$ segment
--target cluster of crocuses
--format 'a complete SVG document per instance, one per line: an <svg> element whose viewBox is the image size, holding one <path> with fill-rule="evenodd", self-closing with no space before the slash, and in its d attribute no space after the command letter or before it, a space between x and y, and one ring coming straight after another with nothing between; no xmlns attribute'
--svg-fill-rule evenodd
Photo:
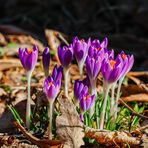
<svg viewBox="0 0 148 148"><path fill-rule="evenodd" d="M98 39L92 40L90 38L86 41L83 39L79 40L76 36L72 43L68 45L64 46L59 46L58 51L58 55L61 65L59 68L56 64L53 70L52 75L49 75L50 57L50 52L48 46L43 52L42 59L43 63L43 67L45 74L46 78L44 82L44 91L48 99L49 103L49 111L48 115L50 119L48 128L49 132L49 139L52 139L52 115L53 105L54 101L60 91L62 76L63 73L64 79L64 91L66 96L68 97L68 91L69 71L71 63L75 56L80 72L81 80L76 80L74 86L74 90L75 104L79 106L80 112L80 118L82 122L84 121L83 116L86 111L89 111L91 117L94 113L94 109L95 101L97 94L97 89L96 85L98 76L101 71L103 76L104 81L103 85L104 93L105 99L104 97L103 109L100 117L100 121L99 128L102 129L104 128L104 124L105 112L109 94L110 89L111 91L111 104L110 109L114 120L116 119L117 115L118 102L120 93L121 85L125 75L129 72L133 65L134 61L133 55L126 55L123 51L114 58L114 50L107 50L108 41L106 37L101 43ZM38 50L36 46L31 49L19 49L19 55L21 62L23 66L27 72L28 84L28 94L26 114L26 125L29 129L31 112L30 103L30 84L31 76L36 64L38 55ZM118 81L119 83L116 96L114 96L115 88ZM83 81L84 72L83 71L85 65L86 76Z"/></svg>
<svg viewBox="0 0 148 148"><path fill-rule="evenodd" d="M91 40L90 38L86 41L83 39L79 40L76 36L70 45L61 47L61 45L58 49L58 53L61 64L62 65L64 69L65 87L65 94L68 98L68 79L69 75L68 73L70 64L71 64L73 58L74 56L76 60L78 65L81 78L81 81L77 80L74 85L74 91L75 101L77 105L79 102L79 106L81 111L80 117L83 122L83 114L88 110L90 110L90 115L92 116L94 112L95 99L97 95L97 89L96 84L97 78L100 72L102 73L104 81L103 83L104 95L105 96L103 104L103 109L100 116L100 121L99 128L102 129L104 128L104 124L105 112L107 103L109 96L109 92L111 88L111 104L110 109L113 120L115 120L117 116L118 105L119 95L121 87L122 82L126 74L130 71L132 67L134 62L134 58L133 55L126 55L123 51L115 57L114 52L114 50L108 50L108 39L106 38L101 42L97 39ZM82 81L83 75L83 68L85 64L86 70L86 78ZM118 81L119 81L116 98L115 99L114 93L115 95L115 88Z"/></svg>

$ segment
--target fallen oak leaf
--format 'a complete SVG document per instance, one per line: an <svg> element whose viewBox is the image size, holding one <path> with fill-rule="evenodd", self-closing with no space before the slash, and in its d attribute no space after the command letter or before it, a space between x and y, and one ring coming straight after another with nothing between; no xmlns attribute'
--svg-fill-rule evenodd
<svg viewBox="0 0 148 148"><path fill-rule="evenodd" d="M80 121L78 114L73 103L68 99L64 96L60 96L58 100L59 104L59 109L62 115L61 116L57 116L56 120L56 124L57 132L56 130L57 135L61 140L65 140L64 147L65 148L78 148L85 143L83 141L84 134L82 124Z"/></svg>
<svg viewBox="0 0 148 148"><path fill-rule="evenodd" d="M130 145L135 146L140 144L140 139L136 137L128 136L130 135L124 132L117 131L113 132L115 131L108 131L96 129L91 128L87 127L85 130L85 137L92 138L90 139L95 139L98 143L108 146L117 145L121 145L127 143Z"/></svg>
<svg viewBox="0 0 148 148"><path fill-rule="evenodd" d="M24 136L34 144L35 144L41 147L42 148L52 148L52 146L58 146L61 145L59 146L63 145L63 142L60 140L52 140L44 139L40 139L34 136L25 129L21 124L16 121L15 123L14 121L14 125L22 132Z"/></svg>

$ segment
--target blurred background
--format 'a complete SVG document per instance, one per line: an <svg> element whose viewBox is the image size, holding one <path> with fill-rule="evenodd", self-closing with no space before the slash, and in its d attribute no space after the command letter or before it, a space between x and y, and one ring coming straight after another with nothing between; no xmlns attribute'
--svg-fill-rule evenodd
<svg viewBox="0 0 148 148"><path fill-rule="evenodd" d="M91 36L93 38L98 37L101 41L105 36L109 38L109 47L114 49L118 52L125 49L127 53L131 53L135 55L135 64L133 70L143 71L144 70L148 70L148 0L84 0L22 0L0 0L0 32L3 34L14 34L20 32L29 34L43 42L46 46L46 41L44 31L46 29L53 29L61 32L72 37L76 36L87 38Z"/></svg>

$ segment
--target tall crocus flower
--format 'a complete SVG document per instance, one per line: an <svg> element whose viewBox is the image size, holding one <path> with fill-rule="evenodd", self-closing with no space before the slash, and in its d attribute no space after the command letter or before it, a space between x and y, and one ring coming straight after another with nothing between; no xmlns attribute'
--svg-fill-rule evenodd
<svg viewBox="0 0 148 148"><path fill-rule="evenodd" d="M95 95L97 94L96 89L96 79L99 73L101 68L102 60L104 57L104 52L102 48L101 50L99 49L100 50L95 49L91 46L89 50L88 57L87 55L86 62L86 71L90 81L91 89L91 94L95 94Z"/></svg>
<svg viewBox="0 0 148 148"><path fill-rule="evenodd" d="M68 45L70 46L65 46L63 47L59 46L58 49L58 56L62 66L63 66L64 79L65 83L64 86L65 92L65 96L68 97L68 87L69 73L69 67L71 63L73 56L73 54L72 45Z"/></svg>
<svg viewBox="0 0 148 148"><path fill-rule="evenodd" d="M52 137L52 118L53 104L59 92L61 85L62 74L60 66L58 69L57 66L55 66L53 71L52 76L49 76L45 79L44 84L44 91L47 97L49 103L48 110L48 116L50 119L48 128L49 138L51 141Z"/></svg>
<svg viewBox="0 0 148 148"><path fill-rule="evenodd" d="M114 59L116 60L110 58L106 58L102 63L102 74L104 79L105 91L105 97L104 101L103 108L100 119L100 129L103 129L104 123L105 112L107 103L108 95L110 89L113 84L117 82L120 77L120 74L122 70L123 66L123 62L118 58Z"/></svg>
<svg viewBox="0 0 148 148"><path fill-rule="evenodd" d="M46 78L49 74L49 70L50 60L50 51L48 47L46 47L43 52L42 57L43 67Z"/></svg>
<svg viewBox="0 0 148 148"><path fill-rule="evenodd" d="M115 120L117 116L118 99L119 100L120 93L121 87L123 80L128 72L130 71L134 63L134 56L132 55L126 55L123 50L118 56L119 59L122 60L123 64L123 67L121 73L121 78L119 80L118 89L117 90L116 101L114 110L115 114Z"/></svg>
<svg viewBox="0 0 148 148"><path fill-rule="evenodd" d="M89 47L90 47L90 43L91 43L89 38L87 42L83 39L79 40L76 36L73 41L73 48L74 54L76 58L76 60L78 64L79 69L81 78L83 77L83 67L87 56Z"/></svg>
<svg viewBox="0 0 148 148"><path fill-rule="evenodd" d="M28 89L27 105L26 112L26 125L29 130L30 126L30 121L31 109L30 100L31 98L30 93L30 89L31 79L32 73L35 67L35 65L37 62L38 54L38 50L36 46L32 47L34 48L27 48L23 49L19 48L19 57L22 64L27 73Z"/></svg>

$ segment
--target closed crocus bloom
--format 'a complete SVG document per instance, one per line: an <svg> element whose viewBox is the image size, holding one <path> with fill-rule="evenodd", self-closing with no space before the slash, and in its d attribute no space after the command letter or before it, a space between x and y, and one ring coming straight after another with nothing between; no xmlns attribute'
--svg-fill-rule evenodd
<svg viewBox="0 0 148 148"><path fill-rule="evenodd" d="M42 56L43 66L45 74L45 76L48 76L49 72L50 58L50 51L48 47L46 47L43 52Z"/></svg>
<svg viewBox="0 0 148 148"><path fill-rule="evenodd" d="M94 103L95 99L95 95L90 96L89 94L85 94L87 95L83 95L82 99L80 101L80 109L82 113L83 113L90 109L91 107Z"/></svg>
<svg viewBox="0 0 148 148"><path fill-rule="evenodd" d="M91 42L89 38L87 42L83 39L79 40L76 36L73 41L73 48L74 54L76 58L76 60L78 64L81 77L82 77L83 71L84 62L85 62L88 52L89 46L90 48L90 44Z"/></svg>
<svg viewBox="0 0 148 148"><path fill-rule="evenodd" d="M88 87L85 85L84 85L82 81L76 80L74 86L74 90L75 102L77 103L82 99L83 95L87 94L88 92Z"/></svg>
<svg viewBox="0 0 148 148"><path fill-rule="evenodd" d="M95 52L95 50L91 49L89 50L91 51L87 57L86 62L86 71L89 78L90 84L91 94L95 94L95 95L97 94L96 89L96 79L100 71L102 63L103 55L105 55L101 53L100 55Z"/></svg>
<svg viewBox="0 0 148 148"><path fill-rule="evenodd" d="M54 81L58 81L57 80L59 81L58 77L59 77L60 74L60 77L63 72L63 70L62 66L59 66L58 68L57 63L54 67L52 74L52 77ZM61 78L62 80L62 77Z"/></svg>
<svg viewBox="0 0 148 148"><path fill-rule="evenodd" d="M59 46L58 49L58 55L60 62L63 67L68 68L69 65L71 64L73 56L73 52L72 45L68 45L70 46L62 46L64 47Z"/></svg>
<svg viewBox="0 0 148 148"><path fill-rule="evenodd" d="M23 49L19 48L19 57L21 62L23 66L26 71L30 71L34 69L36 62L37 64L38 53L38 49L35 45L33 48L27 48Z"/></svg>
<svg viewBox="0 0 148 148"><path fill-rule="evenodd" d="M68 45L70 46L62 46L64 47L59 46L58 49L58 56L61 64L63 68L64 80L64 88L65 96L68 97L68 88L69 74L69 67L72 61L73 55L73 50L72 45Z"/></svg>

